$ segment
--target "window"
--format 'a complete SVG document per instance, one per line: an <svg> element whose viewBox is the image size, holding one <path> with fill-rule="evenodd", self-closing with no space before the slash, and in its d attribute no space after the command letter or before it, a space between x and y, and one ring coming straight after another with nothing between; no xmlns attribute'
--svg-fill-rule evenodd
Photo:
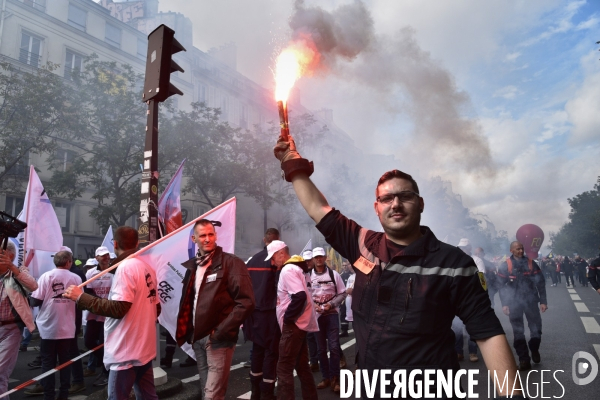
<svg viewBox="0 0 600 400"><path fill-rule="evenodd" d="M30 155L28 151L24 156L19 159L15 165L8 170L7 174L27 177L29 174L29 161Z"/></svg>
<svg viewBox="0 0 600 400"><path fill-rule="evenodd" d="M146 60L147 56L148 41L143 39L138 39L137 42L137 56L141 58L142 59Z"/></svg>
<svg viewBox="0 0 600 400"><path fill-rule="evenodd" d="M227 121L229 117L229 101L227 97L228 96L223 95L221 101L221 120L223 121Z"/></svg>
<svg viewBox="0 0 600 400"><path fill-rule="evenodd" d="M5 212L12 216L17 217L19 213L23 210L24 204L24 198L19 197L7 196L6 197L6 198L4 210Z"/></svg>
<svg viewBox="0 0 600 400"><path fill-rule="evenodd" d="M20 62L36 67L40 66L41 60L41 55L42 39L26 31L22 31L21 41L19 59Z"/></svg>
<svg viewBox="0 0 600 400"><path fill-rule="evenodd" d="M70 210L71 206L68 204L56 202L54 207L56 214L58 220L60 225L63 232L70 232Z"/></svg>
<svg viewBox="0 0 600 400"><path fill-rule="evenodd" d="M239 123L240 127L244 129L248 129L248 110L245 104L240 104L240 119Z"/></svg>
<svg viewBox="0 0 600 400"><path fill-rule="evenodd" d="M70 169L77 154L73 150L58 149L56 153L55 159L53 161L53 165L58 171L65 172Z"/></svg>
<svg viewBox="0 0 600 400"><path fill-rule="evenodd" d="M206 93L206 86L202 84L197 84L197 101L200 102L206 102L207 98Z"/></svg>
<svg viewBox="0 0 600 400"><path fill-rule="evenodd" d="M64 76L66 79L70 79L73 72L77 70L81 72L83 65L83 58L85 57L68 49L67 48L66 54L65 67Z"/></svg>
<svg viewBox="0 0 600 400"><path fill-rule="evenodd" d="M76 28L85 32L86 28L87 12L84 10L69 3L68 16L68 24Z"/></svg>
<svg viewBox="0 0 600 400"><path fill-rule="evenodd" d="M106 24L105 33L105 41L110 44L116 47L120 48L121 42L121 29L109 24Z"/></svg>
<svg viewBox="0 0 600 400"><path fill-rule="evenodd" d="M45 13L46 5L46 0L23 0L23 3L41 11L44 11Z"/></svg>

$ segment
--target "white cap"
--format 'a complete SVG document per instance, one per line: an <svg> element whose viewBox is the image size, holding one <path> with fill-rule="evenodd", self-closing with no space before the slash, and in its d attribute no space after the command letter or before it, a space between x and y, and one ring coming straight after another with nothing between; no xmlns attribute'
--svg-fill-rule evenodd
<svg viewBox="0 0 600 400"><path fill-rule="evenodd" d="M106 254L110 254L110 253L107 247L103 246L101 246L97 248L95 252L95 256L102 256Z"/></svg>
<svg viewBox="0 0 600 400"><path fill-rule="evenodd" d="M311 250L307 250L302 253L302 258L305 260L309 260L313 258L313 252Z"/></svg>
<svg viewBox="0 0 600 400"><path fill-rule="evenodd" d="M326 256L325 250L321 247L317 247L312 250L312 255L313 257L322 256Z"/></svg>
<svg viewBox="0 0 600 400"><path fill-rule="evenodd" d="M469 239L465 238L461 238L457 247L465 247L470 246L470 244Z"/></svg>
<svg viewBox="0 0 600 400"><path fill-rule="evenodd" d="M72 254L73 254L72 250L69 247L65 246L61 246L60 251L67 251Z"/></svg>
<svg viewBox="0 0 600 400"><path fill-rule="evenodd" d="M273 240L267 247L268 255L266 259L264 260L266 261L270 260L274 253L288 246L283 241L277 240Z"/></svg>
<svg viewBox="0 0 600 400"><path fill-rule="evenodd" d="M88 266L93 266L98 264L98 262L95 258L92 258L88 259L85 265Z"/></svg>

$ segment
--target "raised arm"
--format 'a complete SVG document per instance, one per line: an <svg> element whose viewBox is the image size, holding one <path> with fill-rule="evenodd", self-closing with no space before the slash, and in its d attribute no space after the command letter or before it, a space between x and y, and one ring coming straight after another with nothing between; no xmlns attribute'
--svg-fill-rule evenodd
<svg viewBox="0 0 600 400"><path fill-rule="evenodd" d="M301 157L297 151L293 138L290 134L286 139L281 135L274 149L275 157L281 161L281 166L286 180L292 183L296 194L300 202L310 217L317 223L332 209L323 195L309 178L313 171L313 163Z"/></svg>

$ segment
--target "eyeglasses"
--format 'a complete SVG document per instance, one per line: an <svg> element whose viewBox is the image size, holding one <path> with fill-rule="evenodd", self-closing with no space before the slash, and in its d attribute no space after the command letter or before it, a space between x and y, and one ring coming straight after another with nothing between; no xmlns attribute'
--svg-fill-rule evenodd
<svg viewBox="0 0 600 400"><path fill-rule="evenodd" d="M401 203L412 203L419 197L420 197L419 193L412 191L403 191L396 193L390 193L377 197L377 201L381 204L385 205L389 205L393 203L394 199L396 196Z"/></svg>

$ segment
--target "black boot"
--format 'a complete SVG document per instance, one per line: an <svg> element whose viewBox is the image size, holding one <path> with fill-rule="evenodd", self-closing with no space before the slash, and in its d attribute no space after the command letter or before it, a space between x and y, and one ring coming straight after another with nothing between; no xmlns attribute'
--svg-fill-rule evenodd
<svg viewBox="0 0 600 400"><path fill-rule="evenodd" d="M165 357L160 359L160 365L161 367L170 368L172 365L173 358L175 351L176 347L174 346L168 345L167 344L166 349Z"/></svg>
<svg viewBox="0 0 600 400"><path fill-rule="evenodd" d="M250 374L251 386L251 400L261 400L261 385L260 387L263 378L262 375L256 376Z"/></svg>
<svg viewBox="0 0 600 400"><path fill-rule="evenodd" d="M274 393L275 389L275 383L270 383L262 381L260 384L261 394L261 399L264 400L275 400L277 399Z"/></svg>

